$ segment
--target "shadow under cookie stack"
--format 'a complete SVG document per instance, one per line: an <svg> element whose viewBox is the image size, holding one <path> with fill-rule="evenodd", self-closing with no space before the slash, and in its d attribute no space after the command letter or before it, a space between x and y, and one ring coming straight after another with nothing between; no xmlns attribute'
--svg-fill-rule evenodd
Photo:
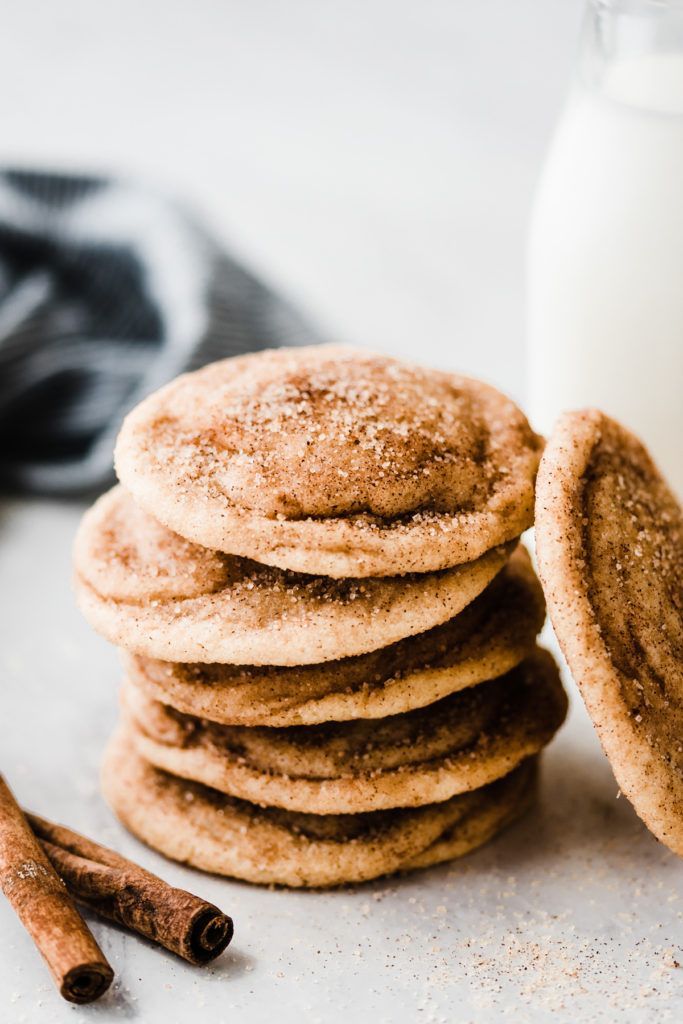
<svg viewBox="0 0 683 1024"><path fill-rule="evenodd" d="M553 659L535 645L545 614L543 595L518 537L533 521L533 490L541 443L515 405L488 385L353 349L324 346L261 353L222 361L176 380L140 404L125 420L115 452L120 485L102 497L85 516L74 547L78 602L92 626L125 652L121 726L109 745L103 768L104 793L123 824L151 846L180 862L253 882L315 887L358 881L449 860L478 847L523 812L532 798L539 754L565 718L566 700Z"/></svg>

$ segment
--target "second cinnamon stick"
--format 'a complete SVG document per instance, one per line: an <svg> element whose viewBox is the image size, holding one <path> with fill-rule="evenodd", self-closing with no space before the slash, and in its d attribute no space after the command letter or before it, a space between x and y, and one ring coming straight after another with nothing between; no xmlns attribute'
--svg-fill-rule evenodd
<svg viewBox="0 0 683 1024"><path fill-rule="evenodd" d="M99 914L147 937L196 965L205 964L220 954L230 942L233 932L232 920L212 904L183 890L171 886L158 877L111 850L63 826L54 824L36 815L27 813L28 820L54 867L78 902Z"/></svg>

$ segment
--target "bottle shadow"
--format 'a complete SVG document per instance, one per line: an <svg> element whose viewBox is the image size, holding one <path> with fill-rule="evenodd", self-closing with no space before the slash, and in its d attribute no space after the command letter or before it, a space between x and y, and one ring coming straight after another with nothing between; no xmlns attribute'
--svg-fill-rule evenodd
<svg viewBox="0 0 683 1024"><path fill-rule="evenodd" d="M619 789L608 762L596 745L586 748L571 742L560 742L543 756L537 798L522 818L484 846L464 858L429 869L427 875L438 885L437 879L450 879L457 885L459 875L468 887L489 881L494 876L508 876L535 881L551 876L568 887L594 876L595 884L610 871L631 871L636 875L669 858L678 861L648 830ZM392 880L392 888L411 889L415 882L415 874L406 874Z"/></svg>
<svg viewBox="0 0 683 1024"><path fill-rule="evenodd" d="M630 851L634 854L642 847L660 848L639 818L628 800L619 793L619 788L606 758L596 751L588 756L579 748L566 745L547 754L541 770L538 798L522 820L501 838L501 847L506 853L506 860L533 863L542 860L561 870L563 861L581 860L587 862L595 858L607 858L612 851Z"/></svg>
<svg viewBox="0 0 683 1024"><path fill-rule="evenodd" d="M637 873L647 866L674 857L648 830L626 798L622 795L607 760L598 748L587 750L571 743L560 743L543 757L537 798L521 819L467 860L471 870L484 874L494 871L522 877L542 877L549 874L570 884L594 867L603 875L613 869L620 872L631 869ZM452 864L451 869L457 871L457 864Z"/></svg>

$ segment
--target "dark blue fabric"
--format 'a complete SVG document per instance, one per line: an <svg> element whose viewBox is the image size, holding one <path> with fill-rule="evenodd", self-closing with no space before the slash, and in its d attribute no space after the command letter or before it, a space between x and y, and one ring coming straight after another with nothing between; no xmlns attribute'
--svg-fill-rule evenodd
<svg viewBox="0 0 683 1024"><path fill-rule="evenodd" d="M0 487L8 490L60 495L101 489L112 481L112 447L123 416L143 396L181 372L225 356L281 345L307 344L319 340L312 329L285 301L228 255L186 210L165 197L125 181L8 170L0 174Z"/></svg>

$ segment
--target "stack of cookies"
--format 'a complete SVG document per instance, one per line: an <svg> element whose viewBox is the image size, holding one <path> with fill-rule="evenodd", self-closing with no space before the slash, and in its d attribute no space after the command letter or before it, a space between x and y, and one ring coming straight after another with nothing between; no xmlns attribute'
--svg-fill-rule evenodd
<svg viewBox="0 0 683 1024"><path fill-rule="evenodd" d="M80 606L93 627L123 650L126 671L120 728L109 746L103 769L104 792L119 817L133 832L166 855L210 871L264 883L314 887L356 881L454 858L485 842L526 807L533 792L537 756L563 721L567 704L553 660L535 645L545 614L542 592L518 537L532 522L534 483L542 444L516 406L488 385L353 349L326 346L268 352L226 360L180 378L145 400L124 422L115 455L121 485L102 497L85 516L75 545L76 585Z"/></svg>

